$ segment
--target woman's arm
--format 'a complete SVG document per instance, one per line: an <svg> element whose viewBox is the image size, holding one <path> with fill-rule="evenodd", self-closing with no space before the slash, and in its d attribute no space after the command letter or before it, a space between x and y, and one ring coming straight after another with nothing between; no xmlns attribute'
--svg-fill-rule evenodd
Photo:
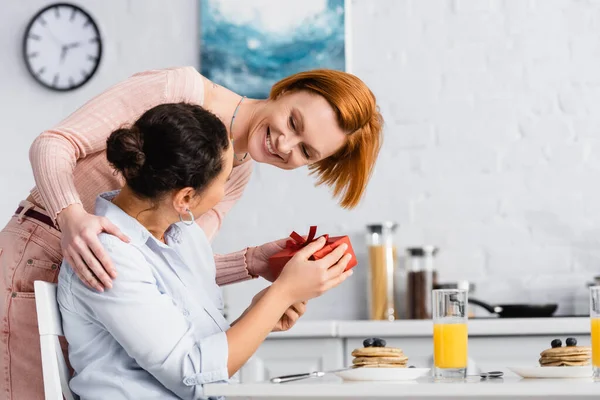
<svg viewBox="0 0 600 400"><path fill-rule="evenodd" d="M350 259L349 255L344 255L347 245L339 246L321 260L310 262L309 257L315 252L324 246L325 240L321 238L298 251L288 263L279 277L258 301L245 312L227 332L227 338L229 350L228 369L230 376L238 371L254 353L283 315L294 303L303 302L320 295L339 284L352 274L352 270L343 272Z"/></svg>
<svg viewBox="0 0 600 400"><path fill-rule="evenodd" d="M169 81L174 79L171 75L175 74L176 70L157 70L137 74L115 85L89 101L53 128L42 133L33 143L30 149L30 159L37 188L51 217L55 218L65 208L72 204L81 204L72 175L77 161L92 154L105 150L107 137L117 128L132 123L147 109L167 101Z"/></svg>
<svg viewBox="0 0 600 400"><path fill-rule="evenodd" d="M269 258L284 249L289 238L285 238L275 241L266 243L260 246L247 248L241 251L224 255L215 255L215 261L218 266L217 273L217 284L222 285L237 282L259 276L273 283L275 277L269 268Z"/></svg>
<svg viewBox="0 0 600 400"><path fill-rule="evenodd" d="M111 280L107 272L116 277L114 265L97 240L98 233L106 232L127 240L120 231L106 220L89 214L82 207L80 195L97 197L96 188L89 188L77 194L73 174L77 161L90 155L105 150L107 138L116 128L133 123L145 110L162 103L184 101L199 104L203 102L203 79L192 67L179 68L149 71L137 74L105 91L91 100L52 129L44 132L35 140L30 149L30 158L36 184L44 206L52 218L56 220L63 234L61 245L65 258L73 267L80 279L100 291L105 287L110 287Z"/></svg>
<svg viewBox="0 0 600 400"><path fill-rule="evenodd" d="M247 249L222 255L216 253L214 257L216 269L216 283L220 286L239 282L254 278L256 276L251 275L248 269L246 259Z"/></svg>

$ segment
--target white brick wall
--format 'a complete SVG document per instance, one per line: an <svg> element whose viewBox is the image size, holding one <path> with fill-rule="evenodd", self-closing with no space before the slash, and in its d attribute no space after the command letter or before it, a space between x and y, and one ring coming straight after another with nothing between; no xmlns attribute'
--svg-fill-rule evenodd
<svg viewBox="0 0 600 400"><path fill-rule="evenodd" d="M365 201L353 212L338 209L325 188L314 189L305 169L286 173L267 166L258 166L245 196L228 217L214 247L219 251L230 251L286 236L292 230L306 230L310 224L318 224L321 232L350 234L361 262L354 276L341 287L309 304L307 319L366 317L364 225L373 221L392 219L400 223L398 247L428 243L441 246L438 266L442 280L469 279L476 281L478 297L491 301L559 301L562 315L585 309L585 283L600 272L600 190L594 181L600 172L599 108L600 100L600 0L353 0L353 71L368 83L377 96L386 120L386 140ZM167 2L142 0L77 1L95 14L106 37L105 58L98 75L85 89L69 94L57 94L40 89L26 74L20 56L21 35L28 18L49 1L25 0L7 3L0 17L0 47L3 57L0 67L0 109L5 131L1 144L17 137L16 147L0 146L0 183L3 188L0 210L5 219L32 184L27 158L27 146L36 135L94 94L135 71L171 65L196 63L196 1ZM228 287L226 292L232 315L239 313L262 283L256 281Z"/></svg>
<svg viewBox="0 0 600 400"><path fill-rule="evenodd" d="M471 279L477 284L477 296L488 301L559 301L561 315L586 310L586 282L600 272L600 191L595 183L600 167L599 116L600 102L600 1L516 0L403 0L354 0L353 5L353 71L366 81L377 95L386 121L386 141L365 201L355 212L340 211L328 198L326 190L313 190L303 170L290 179L288 173L260 165L243 201L231 214L217 242L218 249L232 249L286 235L292 229L302 230L317 222L322 231L350 233L362 263L353 277L341 287L309 304L308 318L361 318L366 317L364 224L383 219L394 219L401 225L397 243L400 247L431 242L441 247L438 265L442 280ZM234 314L260 283L252 281L226 290ZM265 200L264 193L273 193L273 197Z"/></svg>

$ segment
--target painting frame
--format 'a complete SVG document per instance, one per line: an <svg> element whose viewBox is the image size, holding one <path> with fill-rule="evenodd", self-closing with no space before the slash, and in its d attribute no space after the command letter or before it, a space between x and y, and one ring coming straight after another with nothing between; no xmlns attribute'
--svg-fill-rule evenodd
<svg viewBox="0 0 600 400"><path fill-rule="evenodd" d="M323 12L309 15L317 20L313 26L319 27L318 17L327 18L327 13L334 18L335 23L327 26L330 30L320 37L322 41L314 40L312 43L308 40L293 41L298 39L293 28L287 28L291 34L289 38L284 35L274 41L279 41L279 48L294 49L294 46L281 46L288 38L294 45L303 46L304 51L296 61L289 54L285 54L285 61L278 65L272 61L277 58L260 53L271 54L272 47L257 51L248 44L253 31L244 37L244 29L249 25L261 26L254 20L239 24L225 20L233 15L235 20L235 11L224 17L219 14L221 21L213 16L216 8L220 13L222 5L216 0L199 0L200 27L199 31L198 54L199 72L212 81L242 95L257 98L266 98L273 83L296 72L319 68L329 68L352 73L352 0L325 0ZM256 62L262 57L270 62L268 71L263 76ZM229 48L225 39L219 36L224 32L235 43ZM236 0L226 0L229 8L236 4ZM334 51L323 51L328 46L333 46ZM310 27L310 19L308 24L297 24L301 27ZM313 54L326 58L323 62ZM304 3L296 3L296 7L303 7ZM340 6L344 17L340 19ZM252 7L252 4L242 3L247 7ZM239 2L247 2L253 0L239 0ZM226 25L224 30L219 24ZM339 47L343 45L343 53ZM269 0L262 0L263 4ZM256 8L262 6L257 3ZM343 27L338 26L342 23Z"/></svg>

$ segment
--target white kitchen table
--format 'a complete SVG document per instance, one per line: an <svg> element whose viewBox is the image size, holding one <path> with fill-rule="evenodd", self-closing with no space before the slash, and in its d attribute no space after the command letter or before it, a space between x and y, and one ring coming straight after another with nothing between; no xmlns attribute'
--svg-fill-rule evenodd
<svg viewBox="0 0 600 400"><path fill-rule="evenodd" d="M542 399L546 400L565 399L570 400L600 398L600 382L595 382L591 379L529 379L507 378L482 380L477 377L468 377L465 382L435 382L428 378L415 381L397 382L345 382L333 375L328 375L321 378L313 378L281 384L273 384L268 382L231 384L208 384L204 386L206 396L225 396L229 399L241 398L250 400L267 399L292 399L296 400L343 399L355 398L368 399L384 398L389 399L404 399L417 398L421 400L430 399L466 398L499 399Z"/></svg>

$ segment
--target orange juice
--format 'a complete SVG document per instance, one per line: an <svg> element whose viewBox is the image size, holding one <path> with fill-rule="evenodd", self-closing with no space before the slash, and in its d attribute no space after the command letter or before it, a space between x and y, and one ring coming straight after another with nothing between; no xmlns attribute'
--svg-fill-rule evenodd
<svg viewBox="0 0 600 400"><path fill-rule="evenodd" d="M437 368L466 368L468 357L468 332L466 323L449 323L445 324L434 324L434 363ZM598 326L600 330L600 325Z"/></svg>
<svg viewBox="0 0 600 400"><path fill-rule="evenodd" d="M592 358L592 365L596 367L600 367L600 316L595 318L591 318L591 336Z"/></svg>

